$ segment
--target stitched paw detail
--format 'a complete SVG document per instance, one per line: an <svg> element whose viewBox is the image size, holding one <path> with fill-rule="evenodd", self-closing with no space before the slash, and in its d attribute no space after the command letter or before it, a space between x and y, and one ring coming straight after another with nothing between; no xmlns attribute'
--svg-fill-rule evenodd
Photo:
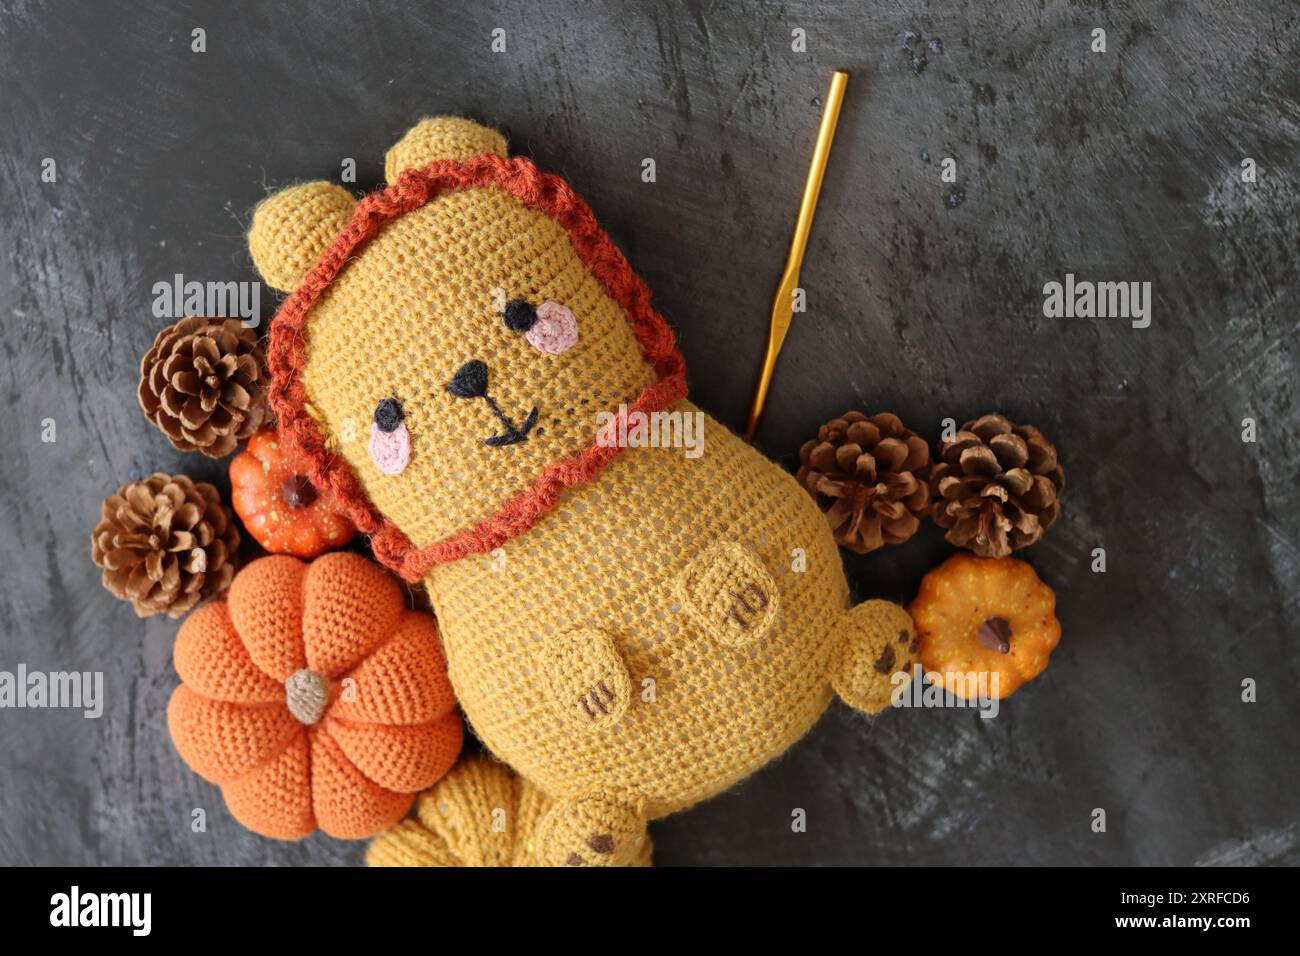
<svg viewBox="0 0 1300 956"><path fill-rule="evenodd" d="M622 705L614 692L610 690L606 682L602 680L579 697L579 703L586 716L593 721L599 720L603 716L607 716Z"/></svg>
<svg viewBox="0 0 1300 956"><path fill-rule="evenodd" d="M850 706L869 713L877 713L889 704L897 683L894 676L900 672L910 674L918 644L915 627L904 609L889 602L876 600L855 606L844 613L834 624L836 633L843 642L830 676L833 689Z"/></svg>
<svg viewBox="0 0 1300 956"><path fill-rule="evenodd" d="M584 841L587 847L599 857L613 857L617 848L617 843L611 834L594 834L587 837ZM587 861L578 852L570 852L566 859L566 864L570 866L578 866L587 865Z"/></svg>
<svg viewBox="0 0 1300 956"><path fill-rule="evenodd" d="M609 636L597 629L584 628L561 633L546 639L542 647L541 670L547 685L552 708L569 727L589 731L602 729L618 722L626 712L632 693L631 680L620 654Z"/></svg>
<svg viewBox="0 0 1300 956"><path fill-rule="evenodd" d="M643 852L647 837L644 818L637 808L609 794L595 793L569 801L561 801L548 812L539 825L538 843L542 860L549 865L610 867L630 865Z"/></svg>
<svg viewBox="0 0 1300 956"><path fill-rule="evenodd" d="M725 644L740 645L759 640L769 633L777 621L779 612L779 594L773 577L750 551L738 543L725 543L710 547L689 565L676 584L676 591L683 610L695 627Z"/></svg>

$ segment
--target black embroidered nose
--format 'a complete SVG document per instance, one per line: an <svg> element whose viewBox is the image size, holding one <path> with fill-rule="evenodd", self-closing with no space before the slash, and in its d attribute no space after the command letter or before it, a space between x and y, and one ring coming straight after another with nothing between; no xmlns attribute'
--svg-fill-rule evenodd
<svg viewBox="0 0 1300 956"><path fill-rule="evenodd" d="M479 360L471 360L460 367L446 387L447 391L456 397L465 398L483 397L486 393L488 385L488 370L486 364Z"/></svg>
<svg viewBox="0 0 1300 956"><path fill-rule="evenodd" d="M494 416L505 428L504 433L483 439L483 443L492 447L505 447L525 441L535 425L539 414L539 407L533 406L522 426L516 426L512 420L504 414L497 403L488 393L488 368L482 360L472 360L462 365L445 387L453 395L460 398L483 398Z"/></svg>
<svg viewBox="0 0 1300 956"><path fill-rule="evenodd" d="M395 399L389 398L379 402L374 411L374 422L381 432L391 433L397 429L403 420L403 413L400 405Z"/></svg>
<svg viewBox="0 0 1300 956"><path fill-rule="evenodd" d="M533 306L523 299L514 299L507 304L504 315L504 320L507 327L516 332L527 332L532 328L537 319L536 311Z"/></svg>

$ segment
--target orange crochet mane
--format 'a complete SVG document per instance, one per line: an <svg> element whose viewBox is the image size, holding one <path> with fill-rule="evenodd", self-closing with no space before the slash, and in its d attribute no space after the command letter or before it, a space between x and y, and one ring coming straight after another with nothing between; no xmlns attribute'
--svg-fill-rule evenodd
<svg viewBox="0 0 1300 956"><path fill-rule="evenodd" d="M301 373L306 360L307 322L310 310L324 290L385 223L423 206L443 191L491 187L503 188L529 207L542 211L566 229L579 258L629 317L644 356L659 376L628 407L628 411L658 412L686 394L684 361L668 326L650 304L651 293L597 223L591 210L561 177L540 172L529 160L486 154L461 162L439 160L420 170L404 170L396 184L363 198L350 221L295 291L283 302L271 324L268 358L272 379L270 402L277 416L279 434L317 488L327 493L361 532L370 535L375 558L413 583L419 580L435 565L493 549L531 528L558 500L564 489L592 478L622 450L593 442L580 452L543 470L531 486L478 523L452 536L419 549L368 500L353 469L327 446L326 439L309 410Z"/></svg>

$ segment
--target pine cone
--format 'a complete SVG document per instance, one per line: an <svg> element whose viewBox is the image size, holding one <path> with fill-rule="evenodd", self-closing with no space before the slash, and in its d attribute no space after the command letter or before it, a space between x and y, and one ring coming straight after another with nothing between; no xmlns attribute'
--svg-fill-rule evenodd
<svg viewBox="0 0 1300 956"><path fill-rule="evenodd" d="M940 443L939 460L931 471L931 485L935 500L931 516L947 532L946 541L969 550L980 556L998 558L1036 542L1059 515L1059 498L1066 482L1054 448L1035 427L1016 425L1000 414L988 414L966 424L952 439Z"/></svg>
<svg viewBox="0 0 1300 956"><path fill-rule="evenodd" d="M925 477L931 460L927 443L905 427L896 416L886 413L867 417L857 412L849 412L821 426L817 439L806 442L801 449L797 479L811 492L826 515L838 543L860 554L907 540L915 533L931 499Z"/></svg>
<svg viewBox="0 0 1300 956"><path fill-rule="evenodd" d="M229 508L222 503L216 489L208 483L196 483L184 475L172 476L156 473L141 481L125 485L102 504L101 518L92 535L92 560L103 569L103 585L117 597L131 602L140 618L166 612L170 618L180 618L202 599L226 590L233 578L240 537Z"/></svg>
<svg viewBox="0 0 1300 956"><path fill-rule="evenodd" d="M182 451L197 451L218 459L232 452L240 440L253 434L261 425L265 416L265 396L269 378L263 351L255 332L234 319L188 317L161 331L141 362L138 400L147 418L163 431L174 447Z"/></svg>

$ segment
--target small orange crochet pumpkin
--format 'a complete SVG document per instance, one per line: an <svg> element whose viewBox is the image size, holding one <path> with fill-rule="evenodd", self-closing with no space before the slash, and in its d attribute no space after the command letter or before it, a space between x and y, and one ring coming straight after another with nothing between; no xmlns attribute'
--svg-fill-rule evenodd
<svg viewBox="0 0 1300 956"><path fill-rule="evenodd" d="M220 786L232 815L251 831L277 839L300 839L319 828L335 838L356 839L379 833L405 816L417 793L440 779L455 762L464 736L434 620L430 615L407 610L400 585L379 566L354 553L335 552L307 564L290 556L269 556L253 562L237 575L225 602L208 603L185 620L175 643L174 662L181 680L167 708L171 739L192 771Z"/></svg>

